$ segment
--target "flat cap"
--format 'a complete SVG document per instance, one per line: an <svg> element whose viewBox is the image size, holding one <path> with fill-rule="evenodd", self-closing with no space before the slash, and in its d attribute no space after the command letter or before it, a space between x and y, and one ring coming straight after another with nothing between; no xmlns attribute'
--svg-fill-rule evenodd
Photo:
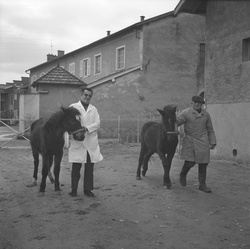
<svg viewBox="0 0 250 249"><path fill-rule="evenodd" d="M205 104L205 102L203 98L199 96L193 96L192 98L192 102L200 103Z"/></svg>

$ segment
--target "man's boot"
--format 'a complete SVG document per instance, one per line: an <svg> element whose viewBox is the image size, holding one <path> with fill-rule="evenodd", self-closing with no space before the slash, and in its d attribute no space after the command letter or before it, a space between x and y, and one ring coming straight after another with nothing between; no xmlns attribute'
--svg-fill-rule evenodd
<svg viewBox="0 0 250 249"><path fill-rule="evenodd" d="M180 183L183 187L186 186L186 178L187 174L189 171L195 164L196 163L192 162L185 161L181 171L179 181Z"/></svg>
<svg viewBox="0 0 250 249"><path fill-rule="evenodd" d="M79 184L80 176L80 170L82 165L79 163L73 163L72 167L71 178L71 187L72 189L70 193L68 194L71 195L73 197L77 196L78 182Z"/></svg>
<svg viewBox="0 0 250 249"><path fill-rule="evenodd" d="M84 194L89 197L93 197L95 196L93 192L90 190L93 190L94 186L94 163L91 163L91 161L89 153L87 153L87 163L85 163L84 176Z"/></svg>
<svg viewBox="0 0 250 249"><path fill-rule="evenodd" d="M77 190L76 189L72 189L70 193L68 194L73 197L77 196Z"/></svg>
<svg viewBox="0 0 250 249"><path fill-rule="evenodd" d="M199 190L200 190L206 193L210 193L212 192L211 189L206 186L206 177L207 165L209 164L199 164L198 170L199 184Z"/></svg>

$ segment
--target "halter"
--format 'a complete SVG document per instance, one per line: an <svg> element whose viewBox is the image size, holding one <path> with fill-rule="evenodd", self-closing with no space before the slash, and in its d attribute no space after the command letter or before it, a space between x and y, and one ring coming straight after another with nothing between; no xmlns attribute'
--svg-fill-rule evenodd
<svg viewBox="0 0 250 249"><path fill-rule="evenodd" d="M86 132L86 129L84 128L80 128L82 129L75 130L77 131L69 132L69 134L73 135L77 133L82 131Z"/></svg>
<svg viewBox="0 0 250 249"><path fill-rule="evenodd" d="M167 131L165 127L164 125L163 127L164 132L165 130L166 135L179 135L179 133L178 128L176 122L175 125L175 131Z"/></svg>

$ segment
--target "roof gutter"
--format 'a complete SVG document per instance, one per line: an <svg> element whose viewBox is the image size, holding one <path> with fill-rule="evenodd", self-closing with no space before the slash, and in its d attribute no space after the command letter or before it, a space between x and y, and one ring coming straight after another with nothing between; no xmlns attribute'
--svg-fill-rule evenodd
<svg viewBox="0 0 250 249"><path fill-rule="evenodd" d="M92 82L93 83L88 84L88 87L95 87L105 83L109 81L110 81L114 83L117 80L115 79L131 72L138 70L142 70L142 65L139 65L137 66L122 72L118 73L114 75L109 76L103 79Z"/></svg>
<svg viewBox="0 0 250 249"><path fill-rule="evenodd" d="M175 8L174 11L173 15L174 14L175 17L179 12L186 0L181 0Z"/></svg>
<svg viewBox="0 0 250 249"><path fill-rule="evenodd" d="M86 50L101 43L105 41L116 37L123 33L128 32L132 30L140 29L142 26L156 20L169 16L173 15L174 12L172 11L165 13L157 16L155 17L150 18L146 20L145 21L143 17L141 20L141 21L134 24L125 28L114 33L104 37L85 46L79 48L70 52L65 54L62 56L58 58L58 57L49 61L47 61L43 63L28 69L25 71L28 75L30 72L30 71L34 69L44 65L48 63L53 63L63 58L66 58L71 55L80 51L81 50Z"/></svg>

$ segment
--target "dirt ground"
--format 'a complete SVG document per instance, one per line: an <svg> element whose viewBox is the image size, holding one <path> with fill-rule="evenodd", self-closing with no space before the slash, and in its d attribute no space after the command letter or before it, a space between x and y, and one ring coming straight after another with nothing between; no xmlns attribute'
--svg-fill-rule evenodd
<svg viewBox="0 0 250 249"><path fill-rule="evenodd" d="M163 169L157 156L152 160L146 177L141 180L136 180L136 171L139 152L139 146L135 144L131 145L120 144L116 141L100 140L101 150L105 160L95 165L95 198L88 198L83 195L82 179L79 185L79 196L74 198L68 195L70 188L70 165L67 161L67 149L65 152L60 173L61 192L55 192L52 184L47 180L46 192L43 197L39 192L39 186L31 188L25 186L31 182L33 172L32 157L28 142L23 140L14 142L14 148L0 148L0 249L165 249L229 249L250 248L250 203L249 194L250 166L226 161L212 161L209 166L207 184L213 191L210 195L197 190L197 165L188 174L188 184L185 188L179 185L178 178L182 165L182 161L176 157L173 161L171 173L172 186L171 190L165 189L162 184ZM39 181L41 178L41 167L39 167Z"/></svg>

